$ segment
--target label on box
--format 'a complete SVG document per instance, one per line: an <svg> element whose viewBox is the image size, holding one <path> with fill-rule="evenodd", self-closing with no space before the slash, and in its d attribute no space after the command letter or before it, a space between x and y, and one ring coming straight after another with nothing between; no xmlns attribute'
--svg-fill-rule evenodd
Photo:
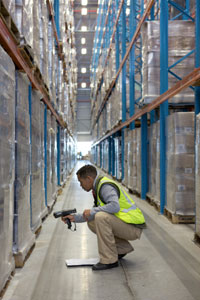
<svg viewBox="0 0 200 300"><path fill-rule="evenodd" d="M185 185L178 185L178 191L185 191L186 187L185 189Z"/></svg>
<svg viewBox="0 0 200 300"><path fill-rule="evenodd" d="M191 127L185 127L185 132L188 133L192 133L193 132L193 128Z"/></svg>
<svg viewBox="0 0 200 300"><path fill-rule="evenodd" d="M192 168L185 168L185 173L188 174L192 174Z"/></svg>
<svg viewBox="0 0 200 300"><path fill-rule="evenodd" d="M185 145L183 144L178 144L177 147L178 152L181 153L185 153L186 152Z"/></svg>

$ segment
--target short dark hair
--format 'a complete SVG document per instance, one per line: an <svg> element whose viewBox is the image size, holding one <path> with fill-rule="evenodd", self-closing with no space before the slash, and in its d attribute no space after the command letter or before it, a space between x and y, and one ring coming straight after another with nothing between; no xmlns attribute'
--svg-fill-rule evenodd
<svg viewBox="0 0 200 300"><path fill-rule="evenodd" d="M96 168L92 165L86 165L82 167L77 171L76 175L81 177L82 178L87 178L85 177L90 176L94 178L97 176L97 172Z"/></svg>

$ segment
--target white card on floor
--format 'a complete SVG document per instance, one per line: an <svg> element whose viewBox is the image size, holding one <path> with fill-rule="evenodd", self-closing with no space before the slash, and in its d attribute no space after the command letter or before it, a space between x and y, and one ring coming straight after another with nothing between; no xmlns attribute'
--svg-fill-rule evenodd
<svg viewBox="0 0 200 300"><path fill-rule="evenodd" d="M65 261L67 266L69 267L84 266L91 266L99 262L99 258L90 258L88 259L68 259Z"/></svg>

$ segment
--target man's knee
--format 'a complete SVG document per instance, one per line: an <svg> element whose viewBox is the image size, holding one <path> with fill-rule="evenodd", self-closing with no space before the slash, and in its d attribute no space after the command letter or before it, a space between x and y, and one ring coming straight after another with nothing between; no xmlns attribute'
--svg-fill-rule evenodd
<svg viewBox="0 0 200 300"><path fill-rule="evenodd" d="M100 222L108 218L109 216L109 214L105 212L97 212L95 215L95 223Z"/></svg>
<svg viewBox="0 0 200 300"><path fill-rule="evenodd" d="M95 223L93 219L92 221L88 221L87 224L90 230L94 233L96 233Z"/></svg>

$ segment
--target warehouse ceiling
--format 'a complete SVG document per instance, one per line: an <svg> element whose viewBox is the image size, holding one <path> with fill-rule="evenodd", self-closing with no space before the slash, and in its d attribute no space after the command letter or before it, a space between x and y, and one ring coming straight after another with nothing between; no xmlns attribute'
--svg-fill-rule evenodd
<svg viewBox="0 0 200 300"><path fill-rule="evenodd" d="M91 123L91 118L90 81L90 68L92 57L92 53L94 37L96 23L98 0L74 0L73 4L74 6L75 33L75 41L77 57L77 66L78 68L77 79L77 133L78 141L90 141L91 139L90 131Z"/></svg>

